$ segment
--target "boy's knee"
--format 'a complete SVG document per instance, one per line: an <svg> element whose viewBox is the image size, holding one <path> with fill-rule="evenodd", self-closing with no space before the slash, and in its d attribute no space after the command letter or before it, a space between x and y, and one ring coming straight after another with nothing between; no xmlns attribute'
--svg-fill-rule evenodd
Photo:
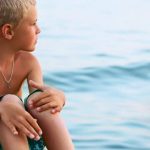
<svg viewBox="0 0 150 150"><path fill-rule="evenodd" d="M15 95L11 94L9 94L5 95L2 99L2 101L11 103L15 103L14 102L22 105L23 107L23 103L19 97Z"/></svg>

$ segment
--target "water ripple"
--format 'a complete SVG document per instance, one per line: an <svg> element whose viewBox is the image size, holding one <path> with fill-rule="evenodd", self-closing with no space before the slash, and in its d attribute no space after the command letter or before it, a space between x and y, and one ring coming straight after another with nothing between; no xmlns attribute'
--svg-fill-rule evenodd
<svg viewBox="0 0 150 150"><path fill-rule="evenodd" d="M130 64L127 66L109 66L104 68L102 67L89 67L85 68L75 71L69 71L57 72L49 73L51 72L46 72L44 78L47 83L51 85L56 85L60 88L64 90L69 92L74 91L84 91L95 90L98 88L94 85L100 85L97 87L103 86L103 87L108 85L117 84L124 84L130 81L136 80L136 82L139 81L146 82L144 81L150 80L150 73L149 69L150 63L140 64L142 63L137 63L135 64Z"/></svg>

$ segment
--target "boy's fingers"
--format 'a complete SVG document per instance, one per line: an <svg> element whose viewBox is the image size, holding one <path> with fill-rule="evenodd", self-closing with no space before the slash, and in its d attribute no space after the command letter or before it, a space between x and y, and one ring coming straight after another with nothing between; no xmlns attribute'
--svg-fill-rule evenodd
<svg viewBox="0 0 150 150"><path fill-rule="evenodd" d="M31 87L32 85L32 87L37 89L44 90L44 86L35 82L36 81L30 80L29 83Z"/></svg>
<svg viewBox="0 0 150 150"><path fill-rule="evenodd" d="M20 123L20 124L17 125L19 130L21 130L19 131L25 134L25 135L32 139L35 137L34 134L31 133L25 126Z"/></svg>
<svg viewBox="0 0 150 150"><path fill-rule="evenodd" d="M50 108L54 108L58 107L58 105L56 101L51 101L49 104Z"/></svg>
<svg viewBox="0 0 150 150"><path fill-rule="evenodd" d="M36 138L34 137L40 136L38 134L34 129L29 123L26 119L26 116L28 117L28 113L24 118L22 117L20 117L16 120L19 120L15 123L17 128L23 132L28 136L31 138ZM33 117L32 119L34 120Z"/></svg>
<svg viewBox="0 0 150 150"><path fill-rule="evenodd" d="M61 110L61 108L60 107L56 107L55 110L56 112L60 112Z"/></svg>
<svg viewBox="0 0 150 150"><path fill-rule="evenodd" d="M58 107L51 109L50 113L51 112L53 114L54 114L61 111L60 107Z"/></svg>
<svg viewBox="0 0 150 150"><path fill-rule="evenodd" d="M41 129L35 120L36 119L33 119L29 114L28 117L26 119L34 129L39 135L42 135L42 130Z"/></svg>
<svg viewBox="0 0 150 150"><path fill-rule="evenodd" d="M51 95L47 92L46 91L42 92L39 92L39 94L33 98L32 97L29 101L29 105L32 105L34 102L34 104L41 100L42 99L43 99L50 96Z"/></svg>
<svg viewBox="0 0 150 150"><path fill-rule="evenodd" d="M33 139L33 138L37 140L40 138L39 135L34 129L28 122L25 122L24 125L26 127L26 131L28 135L29 138Z"/></svg>
<svg viewBox="0 0 150 150"><path fill-rule="evenodd" d="M37 111L40 112L44 111L49 110L57 106L57 104L52 104L51 106L52 101L51 103L48 103L36 108Z"/></svg>
<svg viewBox="0 0 150 150"><path fill-rule="evenodd" d="M45 104L49 103L50 101L49 97L47 97L38 101L33 105L36 107L38 107Z"/></svg>
<svg viewBox="0 0 150 150"><path fill-rule="evenodd" d="M21 132L25 134L27 136L32 139L39 140L40 139L39 135L36 136L27 129L23 124L19 123L18 124L18 128L20 131Z"/></svg>
<svg viewBox="0 0 150 150"><path fill-rule="evenodd" d="M7 126L11 131L14 135L18 135L18 132L15 127L10 121L9 123L8 121Z"/></svg>

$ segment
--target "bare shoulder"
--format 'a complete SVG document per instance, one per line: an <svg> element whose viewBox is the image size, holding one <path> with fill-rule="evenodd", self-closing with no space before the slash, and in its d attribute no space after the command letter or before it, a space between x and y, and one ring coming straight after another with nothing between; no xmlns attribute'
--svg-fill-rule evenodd
<svg viewBox="0 0 150 150"><path fill-rule="evenodd" d="M23 62L29 63L27 62L31 63L35 61L39 61L37 59L32 53L23 51L19 51L16 55L16 58Z"/></svg>
<svg viewBox="0 0 150 150"><path fill-rule="evenodd" d="M20 67L18 68L22 67L21 68L26 70L28 72L32 71L34 68L40 68L40 65L37 59L32 53L23 51L19 51L16 55L16 62Z"/></svg>

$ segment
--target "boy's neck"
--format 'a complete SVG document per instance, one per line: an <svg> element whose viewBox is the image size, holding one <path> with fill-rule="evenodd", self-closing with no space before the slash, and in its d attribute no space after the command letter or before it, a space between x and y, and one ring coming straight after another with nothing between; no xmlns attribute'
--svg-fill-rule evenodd
<svg viewBox="0 0 150 150"><path fill-rule="evenodd" d="M0 67L1 69L9 66L12 62L16 53L15 51L5 48L5 49L1 47L0 48Z"/></svg>

